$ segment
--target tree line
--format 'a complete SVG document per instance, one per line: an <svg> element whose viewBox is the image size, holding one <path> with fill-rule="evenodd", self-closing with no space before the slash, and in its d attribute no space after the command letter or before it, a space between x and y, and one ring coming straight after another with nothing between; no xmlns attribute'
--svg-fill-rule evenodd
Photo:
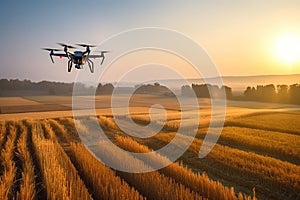
<svg viewBox="0 0 300 200"><path fill-rule="evenodd" d="M8 91L28 91L28 94L31 94L32 91L40 91L44 94L53 95L72 95L72 94L74 83L55 82L47 81L33 82L29 80L9 79L11 80L5 79L0 79L0 96L5 96L7 90ZM103 84L99 83L96 89L96 94L111 94L114 88L114 87L111 83ZM95 91L95 88L87 86L87 85L80 83L75 83L77 84L76 86L81 93L82 95L87 94L91 94L92 91Z"/></svg>
<svg viewBox="0 0 300 200"><path fill-rule="evenodd" d="M267 84L269 85L257 85L256 87L252 87L248 86L244 92L244 100L254 101L267 102L283 103L294 104L300 104L300 84L286 85L278 85L276 86L272 84Z"/></svg>
<svg viewBox="0 0 300 200"><path fill-rule="evenodd" d="M223 98L224 94L227 99L251 101L283 103L294 104L300 104L300 84L284 85L276 85L272 84L264 85L258 85L255 87L248 86L242 95L243 96L234 96L231 88L225 85L220 87L216 85L206 84L192 84L191 86L185 85L181 87L181 94L184 96L190 96L194 93L198 98ZM0 95L5 96L5 91L30 91L39 91L43 91L43 94L56 95L72 95L74 83L55 82L47 81L33 82L29 80L7 79L0 79ZM139 85L135 86L135 93L144 94L154 94L166 96L174 96L174 94L166 87L157 83L153 83L155 84ZM113 84L109 83L103 84L99 83L97 88L80 83L76 83L82 95L88 94L89 95L96 91L96 94L110 94L113 92L114 88Z"/></svg>
<svg viewBox="0 0 300 200"><path fill-rule="evenodd" d="M162 85L161 85L157 82L153 83L155 84L147 84L137 85L136 84L134 93L137 94L152 94L164 96L168 96L171 97L176 95L167 87Z"/></svg>
<svg viewBox="0 0 300 200"><path fill-rule="evenodd" d="M217 85L205 84L192 84L192 87L188 85L181 86L181 94L184 96L191 96L193 92L197 97L202 98L223 98L225 93L227 99L247 101L270 102L276 103L295 104L300 104L300 84L285 85L285 84L275 86L274 84L262 85L257 85L256 87L252 87L248 86L241 96L234 96L232 92L232 88L225 86L218 87Z"/></svg>
<svg viewBox="0 0 300 200"><path fill-rule="evenodd" d="M229 87L224 85L220 87L216 85L206 84L199 84L201 85L196 84L192 84L192 87L188 86L190 85L185 85L181 87L181 94L184 96L190 96L194 93L197 97L202 98L223 98L232 99L233 97L232 90L233 89Z"/></svg>

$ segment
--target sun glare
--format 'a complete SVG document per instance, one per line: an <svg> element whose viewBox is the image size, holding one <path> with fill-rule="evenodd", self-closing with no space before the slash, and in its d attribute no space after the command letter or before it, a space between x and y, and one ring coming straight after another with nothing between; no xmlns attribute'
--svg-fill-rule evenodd
<svg viewBox="0 0 300 200"><path fill-rule="evenodd" d="M290 35L286 35L278 39L278 40L275 47L275 52L277 57L288 64L292 64L300 60L300 36L298 35L288 34Z"/></svg>

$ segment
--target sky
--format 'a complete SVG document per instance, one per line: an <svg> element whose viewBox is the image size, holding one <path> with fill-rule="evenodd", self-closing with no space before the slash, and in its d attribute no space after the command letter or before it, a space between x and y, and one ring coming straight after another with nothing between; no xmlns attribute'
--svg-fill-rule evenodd
<svg viewBox="0 0 300 200"><path fill-rule="evenodd" d="M44 47L59 48L57 42L64 42L70 44L83 43L98 44L115 34L131 29L147 27L157 27L174 30L190 38L203 48L215 64L221 76L288 74L300 74L300 52L300 31L300 1L273 1L269 0L237 1L233 0L223 1L186 1L172 0L160 1L156 0L148 1L98 1L94 0L88 1L60 1L56 0L50 1L29 1L5 1L1 3L0 12L0 78L17 79L29 79L33 81L40 81L45 80L67 82L73 82L76 77L82 70L74 70L70 73L67 72L67 60L60 60L55 57L55 64L51 63L48 53L40 49ZM159 73L150 75L140 70L136 71L135 77L145 80L164 78L158 74L169 74L162 68ZM106 73L106 81L114 81L114 74L119 71L117 66L110 73ZM95 61L95 65L99 67L99 62ZM129 57L129 58L135 59L134 55ZM89 70L85 65L84 70ZM172 78L171 74L166 78Z"/></svg>

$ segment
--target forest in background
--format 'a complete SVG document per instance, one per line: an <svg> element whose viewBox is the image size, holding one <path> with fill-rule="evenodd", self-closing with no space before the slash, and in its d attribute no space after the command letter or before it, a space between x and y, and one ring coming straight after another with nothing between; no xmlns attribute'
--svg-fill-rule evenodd
<svg viewBox="0 0 300 200"><path fill-rule="evenodd" d="M256 87L252 87L248 86L242 95L234 95L231 88L227 86L218 87L217 85L205 84L196 85L198 84L192 84L192 87L186 85L181 87L181 94L185 96L190 96L193 91L197 97L202 98L221 98L223 92L225 92L227 99L246 101L270 102L274 103L295 104L300 104L300 84L284 85L286 84L278 85L271 84L265 85L257 85Z"/></svg>
<svg viewBox="0 0 300 200"><path fill-rule="evenodd" d="M282 84L276 85L272 84L262 85L258 85L255 87L248 86L245 90L242 95L233 95L232 88L225 85L220 87L216 85L206 84L192 84L192 86L187 85L181 86L181 95L186 96L190 96L194 92L195 95L200 98L223 98L224 91L227 99L245 101L252 101L267 102L291 104L300 104L300 84L296 83L291 85ZM7 79L0 79L0 96L11 96L17 93L32 95L36 94L53 95L72 95L74 83L69 83L45 81L33 82L29 80ZM157 82L153 84L135 85L135 94L153 94L165 96L174 96L173 92L166 87ZM111 94L114 89L113 84L109 83L103 84L99 83L96 89L91 86L87 86L80 83L76 83L76 87L81 91L79 95L88 95L96 91L96 94ZM122 88L124 94L129 88Z"/></svg>

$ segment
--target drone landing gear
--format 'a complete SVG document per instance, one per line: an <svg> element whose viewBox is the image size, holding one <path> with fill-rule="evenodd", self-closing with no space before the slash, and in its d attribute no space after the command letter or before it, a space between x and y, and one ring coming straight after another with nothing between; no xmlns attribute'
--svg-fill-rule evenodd
<svg viewBox="0 0 300 200"><path fill-rule="evenodd" d="M94 73L94 65L93 61L88 58L87 60L91 73Z"/></svg>
<svg viewBox="0 0 300 200"><path fill-rule="evenodd" d="M68 72L71 72L72 66L72 60L69 60L68 63Z"/></svg>

